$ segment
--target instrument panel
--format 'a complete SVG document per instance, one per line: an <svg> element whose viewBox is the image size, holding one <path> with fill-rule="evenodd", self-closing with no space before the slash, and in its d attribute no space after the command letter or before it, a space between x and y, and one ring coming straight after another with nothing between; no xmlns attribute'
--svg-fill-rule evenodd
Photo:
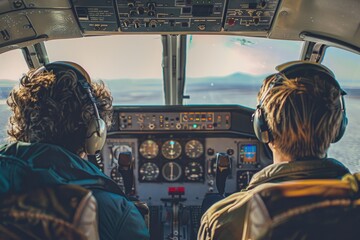
<svg viewBox="0 0 360 240"><path fill-rule="evenodd" d="M188 182L204 182L204 145L203 140L197 139L163 139L152 140L146 139L144 140L140 139L139 154L139 172L138 178L139 182L179 182L183 181Z"/></svg>
<svg viewBox="0 0 360 240"><path fill-rule="evenodd" d="M214 183L216 179L216 153L226 153L231 159L233 168L228 183L229 193L243 189L252 174L271 162L263 146L254 136L251 120L252 109L229 105L231 106L210 106L202 107L170 106L116 107L114 114L114 123L109 133L102 153L105 165L104 172L110 176L115 177L117 182L121 185L123 180L116 172L119 162L119 155L123 152L129 152L133 159L134 189L141 198L143 193L140 189L160 184L168 186L177 185L190 185L195 184L203 194L216 191ZM142 198L158 198L155 196L150 196L145 194ZM161 128L160 125L168 125L173 127ZM195 124L203 127L187 127ZM212 127L206 128L210 123Z"/></svg>
<svg viewBox="0 0 360 240"><path fill-rule="evenodd" d="M114 107L114 123L108 134L105 145L101 153L104 165L104 173L110 176L124 191L131 181L132 187L131 196L147 203L150 208L150 226L151 240L168 239L180 230L173 230L179 228L184 233L180 239L195 240L201 216L201 208L202 202L206 195L218 192L217 185L217 157L218 153L229 158L230 164L229 174L226 178L225 193L229 194L246 188L253 175L265 166L271 163L271 157L267 152L266 147L255 138L252 127L251 116L254 110L238 106L205 106L199 107L175 106ZM216 127L210 128L159 128L161 121L170 125L176 126L179 122L183 126L197 124L204 126L216 123ZM123 168L120 172L121 159L122 155L131 156L131 175L122 175ZM184 220L179 226L177 217ZM191 122L181 121L184 116ZM156 128L149 128L149 124L154 124ZM174 188L176 192L180 189L181 193L173 194Z"/></svg>
<svg viewBox="0 0 360 240"><path fill-rule="evenodd" d="M133 131L167 131L172 130L176 131L191 130L210 130L214 131L221 130L226 130L231 128L231 114L228 112L223 112L196 111L192 112L165 112L167 113L159 112L121 112L118 117L119 125L118 130Z"/></svg>
<svg viewBox="0 0 360 240"><path fill-rule="evenodd" d="M178 135L172 135L169 139L165 136L147 135L146 138L141 137L133 138L116 138L111 137L106 140L106 147L103 149L102 154L105 164L104 172L115 180L122 188L123 181L117 170L119 163L119 157L121 152L130 152L132 156L134 167L135 187L139 197L144 193L140 190L147 186L156 188L155 186L159 184L166 188L174 185L179 186L188 186L195 184L204 195L208 192L216 192L215 186L216 178L216 153L226 153L230 158L233 166L228 181L227 186L228 192L232 192L239 191L245 188L250 179L253 174L269 163L269 159L264 156L261 145L254 139L244 139L236 137L219 137L213 136L203 138L199 136L194 138L188 136ZM144 196L142 197L156 199L156 194L149 194L152 196ZM264 157L267 161L260 160Z"/></svg>

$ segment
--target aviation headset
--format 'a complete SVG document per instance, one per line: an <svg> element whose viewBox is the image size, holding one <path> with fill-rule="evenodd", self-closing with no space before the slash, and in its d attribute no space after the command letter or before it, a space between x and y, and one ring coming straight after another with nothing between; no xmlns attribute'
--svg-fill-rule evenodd
<svg viewBox="0 0 360 240"><path fill-rule="evenodd" d="M71 62L63 61L57 61L52 63L46 64L34 72L33 76L41 72L45 71L52 72L56 75L62 71L73 71L76 75L79 84L86 94L90 100L94 109L95 114L91 119L87 125L86 137L85 142L85 149L86 153L90 155L94 155L100 151L104 145L106 139L107 131L105 122L101 118L96 104L96 100L92 93L92 88L90 84L90 77L86 71L79 65L75 63Z"/></svg>
<svg viewBox="0 0 360 240"><path fill-rule="evenodd" d="M269 143L273 138L273 137L266 120L266 114L264 111L262 106L264 101L271 89L275 86L281 85L285 77L289 79L294 79L298 77L309 78L314 75L319 75L324 78L332 84L335 88L339 90L340 94L341 95L339 99L342 113L342 121L339 128L337 135L333 141L333 144L341 139L345 132L348 121L346 114L344 95L347 93L341 88L334 75L332 71L326 67L320 64L310 62L300 61L292 61L294 62L289 62L276 67L279 72L275 74L268 77L272 77L273 79L268 88L262 95L255 111L252 117L254 131L257 137L261 142L265 143Z"/></svg>

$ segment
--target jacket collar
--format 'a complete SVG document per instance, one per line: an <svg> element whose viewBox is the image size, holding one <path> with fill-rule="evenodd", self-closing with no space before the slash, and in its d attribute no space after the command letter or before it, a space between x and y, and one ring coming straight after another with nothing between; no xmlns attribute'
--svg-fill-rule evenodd
<svg viewBox="0 0 360 240"><path fill-rule="evenodd" d="M30 188L47 186L61 184L74 184L93 189L98 188L121 195L124 195L119 186L97 168L96 166L63 148L56 145L41 143L29 143L17 142L11 144L0 146L0 195L12 191L22 191Z"/></svg>
<svg viewBox="0 0 360 240"><path fill-rule="evenodd" d="M338 161L334 159L328 158L329 159L317 160L295 161L287 163L272 164L266 167L254 175L248 186L247 190L254 188L259 185L265 183L272 183L295 180L302 179L329 179L340 178L347 173L349 173L349 171L343 164Z"/></svg>

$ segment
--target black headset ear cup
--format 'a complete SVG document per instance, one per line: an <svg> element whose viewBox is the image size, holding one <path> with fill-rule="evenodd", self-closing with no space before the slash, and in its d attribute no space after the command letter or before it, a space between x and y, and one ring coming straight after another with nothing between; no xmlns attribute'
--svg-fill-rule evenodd
<svg viewBox="0 0 360 240"><path fill-rule="evenodd" d="M252 117L253 124L253 128L258 140L264 143L268 143L270 142L272 137L267 123L265 118L264 113L260 106L258 106L254 113Z"/></svg>
<svg viewBox="0 0 360 240"><path fill-rule="evenodd" d="M336 143L337 142L342 138L344 134L348 123L348 119L346 114L345 101L343 96L341 96L342 114L342 120L340 125L339 130L337 135L332 143Z"/></svg>
<svg viewBox="0 0 360 240"><path fill-rule="evenodd" d="M87 127L86 137L85 142L85 150L87 154L94 155L100 151L103 147L106 139L107 131L105 122L100 118L93 117L90 121Z"/></svg>

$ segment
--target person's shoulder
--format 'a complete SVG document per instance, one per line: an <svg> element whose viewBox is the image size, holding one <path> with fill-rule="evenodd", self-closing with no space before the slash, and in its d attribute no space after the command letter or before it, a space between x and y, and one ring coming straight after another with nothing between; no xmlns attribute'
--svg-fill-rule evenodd
<svg viewBox="0 0 360 240"><path fill-rule="evenodd" d="M228 213L234 211L241 208L251 195L251 192L247 191L243 191L245 192L236 192L217 202L213 205L206 211L204 215L211 219L214 217L217 218L221 217L224 213Z"/></svg>
<svg viewBox="0 0 360 240"><path fill-rule="evenodd" d="M114 223L116 222L121 225L123 221L131 221L131 217L132 218L136 219L142 216L140 213L134 204L134 203L129 200L124 196L103 190L94 189L96 190L92 190L94 196L98 204L99 213L105 215L109 218L114 219Z"/></svg>
<svg viewBox="0 0 360 240"><path fill-rule="evenodd" d="M340 169L344 170L345 171L349 172L349 169L340 161L334 158L326 158L324 161L328 162L328 164Z"/></svg>
<svg viewBox="0 0 360 240"><path fill-rule="evenodd" d="M98 203L98 204L102 204L107 206L108 207L116 208L120 210L124 210L130 207L132 207L134 206L131 201L129 201L126 197L119 194L116 194L105 190L99 189L92 189L93 194L96 199Z"/></svg>
<svg viewBox="0 0 360 240"><path fill-rule="evenodd" d="M51 154L51 159L58 158L64 158L64 156L73 158L77 158L77 156L60 146L52 144L46 143L31 143L19 141L15 141L17 142L7 143L0 146L0 154L12 156L15 156L19 158L28 159L33 159L34 155L38 158L44 157L48 158L49 154Z"/></svg>
<svg viewBox="0 0 360 240"><path fill-rule="evenodd" d="M199 231L198 239L204 240L207 239L238 239L242 235L243 227L242 223L246 213L246 202L252 195L252 191L244 191L235 193L221 200L210 207L204 214L201 221L201 225Z"/></svg>
<svg viewBox="0 0 360 240"><path fill-rule="evenodd" d="M124 196L103 190L95 189L91 191L96 199L98 204L98 208L100 228L100 235L105 239L134 239L145 240L149 239L149 233L147 229L143 218L138 210L134 204ZM115 237L107 238L106 236L117 236Z"/></svg>
<svg viewBox="0 0 360 240"><path fill-rule="evenodd" d="M19 142L14 142L10 143L5 143L0 145L0 154L5 154L14 149L18 148L18 145L22 143Z"/></svg>

